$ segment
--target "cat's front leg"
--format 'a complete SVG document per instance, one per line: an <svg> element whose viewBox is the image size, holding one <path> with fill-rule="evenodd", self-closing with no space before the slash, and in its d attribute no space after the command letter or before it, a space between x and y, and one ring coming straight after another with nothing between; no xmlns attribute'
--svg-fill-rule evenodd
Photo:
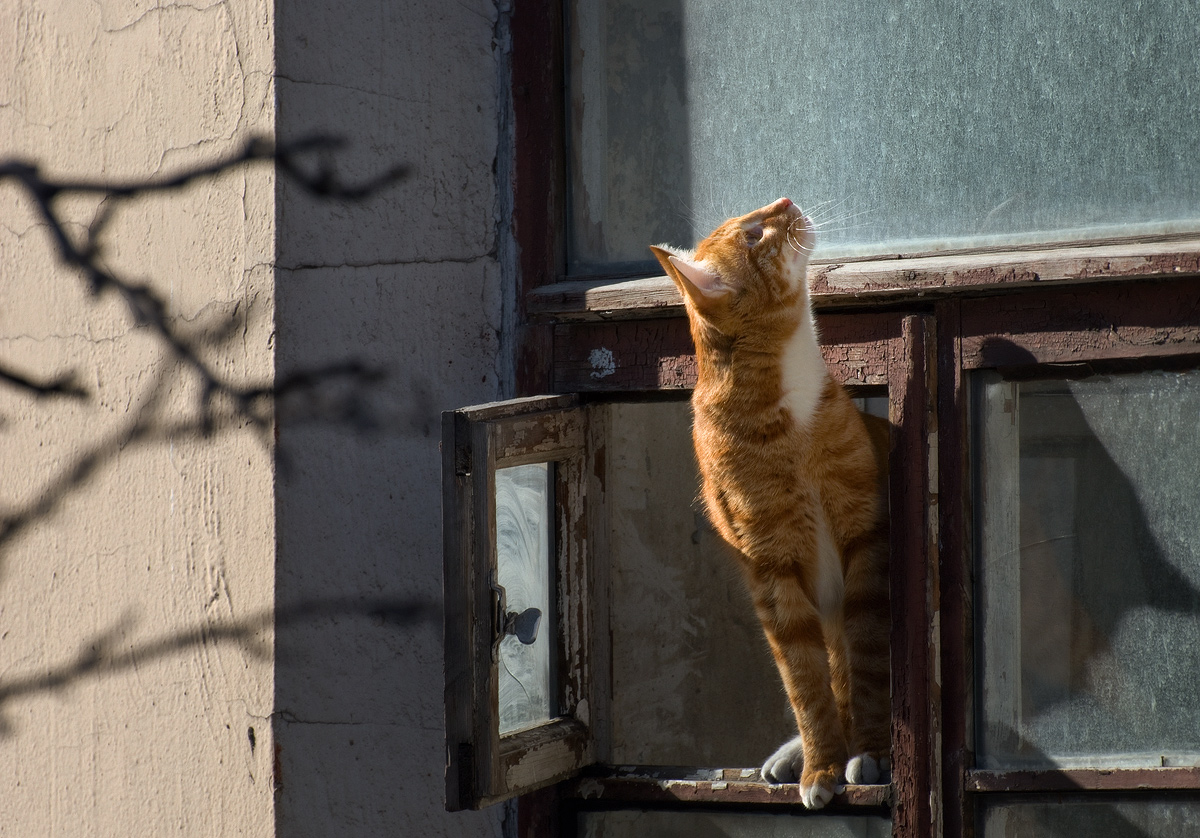
<svg viewBox="0 0 1200 838"><path fill-rule="evenodd" d="M832 798L834 794L844 791L844 786L840 783L830 787L817 783L808 786L802 783L804 759L802 737L798 735L783 744L766 760L761 769L763 780L769 783L801 783L801 799L806 808L817 809L824 807Z"/></svg>
<svg viewBox="0 0 1200 838"><path fill-rule="evenodd" d="M819 616L796 576L776 574L752 587L756 607L796 718L799 735L779 749L764 765L763 776L770 783L794 778L799 782L802 801L807 808L820 809L840 790L848 754L846 743L830 683L830 669Z"/></svg>

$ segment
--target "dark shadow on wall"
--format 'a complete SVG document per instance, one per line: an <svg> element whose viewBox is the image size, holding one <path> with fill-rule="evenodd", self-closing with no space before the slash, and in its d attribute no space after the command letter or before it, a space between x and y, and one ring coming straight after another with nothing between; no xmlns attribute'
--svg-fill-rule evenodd
<svg viewBox="0 0 1200 838"><path fill-rule="evenodd" d="M275 7L277 132L286 139L309 126L344 127L356 137L352 154L338 158L343 172L373 171L395 158L413 164L403 189L371 205L311 207L285 182L276 189L276 364L280 374L350 355L394 372L374 393L386 403L406 406L374 434L347 434L325 426L279 421L277 449L289 466L276 479L275 603L281 610L316 597L417 597L437 604L442 600L440 410L495 400L502 393L504 306L513 278L505 273L504 197L496 189L504 151L497 114L505 58L504 4L359 3L348 8L320 0L300 0ZM445 813L442 637L439 626L421 623L396 632L380 632L367 622L331 615L278 629L273 721L282 781L274 801L277 835L497 834L499 813Z"/></svg>

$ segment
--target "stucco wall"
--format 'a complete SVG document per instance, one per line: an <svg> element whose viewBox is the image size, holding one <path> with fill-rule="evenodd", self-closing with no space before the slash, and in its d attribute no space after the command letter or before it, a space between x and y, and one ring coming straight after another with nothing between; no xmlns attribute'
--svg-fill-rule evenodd
<svg viewBox="0 0 1200 838"><path fill-rule="evenodd" d="M413 166L412 177L372 201L342 208L297 201L289 185L281 182L278 205L277 360L280 373L352 356L389 371L371 401L381 425L369 433L279 421L280 475L278 486L278 599L282 603L323 596L417 596L434 605L433 620L411 627L385 626L366 618L333 618L279 630L275 689L281 776L277 829L283 836L467 836L500 834L500 812L445 814L441 635L440 410L493 399L500 393L503 284L500 208L493 165L502 151L497 115L499 55L493 48L497 12L488 0L454 3L401 2L345 4L323 0L298 0L278 5L278 131L285 139L316 130L342 134L353 144L339 158L339 168L351 181L405 161Z"/></svg>
<svg viewBox="0 0 1200 838"><path fill-rule="evenodd" d="M0 827L5 835L269 835L273 829L271 632L237 642L197 636L199 630L253 619L271 606L274 570L271 437L233 426L204 439L188 427L197 418L198 377L181 368L147 327L138 327L116 295L91 296L79 275L56 264L44 226L8 182L0 186L0 365L45 381L72 370L87 399L40 399L0 383L0 513L8 524L24 512L23 527L0 529ZM157 6L155 2L8 0L0 5L0 157L27 156L54 177L135 178L172 172L233 148L249 132L272 130L272 8L263 0ZM203 356L233 384L271 381L273 176L261 167L179 194L138 201L113 218L105 259L120 274L149 284L167 303L169 320L190 332L229 326L229 339L207 345ZM99 210L96 198L66 201L61 209L78 225L87 225ZM73 666L92 653L121 663L111 672ZM95 465L77 485L65 478L90 461Z"/></svg>
<svg viewBox="0 0 1200 838"><path fill-rule="evenodd" d="M280 412L275 435L235 425L206 438L184 427L197 418L198 378L174 363L150 330L136 325L116 296L90 296L80 277L56 264L44 228L11 184L0 184L0 366L46 381L73 370L88 399L37 398L0 382L0 512L23 523L0 533L0 832L17 835L498 835L504 831L502 810L448 815L443 810L439 410L495 398L505 391L505 204L502 119L503 25L487 0L458 4L232 1L179 5L147 0L7 0L0 9L0 157L27 156L54 176L120 179L170 173L234 149L252 132L290 139L320 130L347 138L337 169L350 182L405 161L414 173L395 189L357 206L316 202L262 168L233 172L183 193L136 201L113 218L104 258L117 273L150 284L166 302L170 321L196 336L231 326L202 355L234 384L262 383L304 368L355 358L388 371L366 397L380 425L370 429ZM303 599L371 600L418 597L431 607L427 621L399 628L352 612L289 623L234 642L200 632L249 622ZM96 216L99 202L89 197L62 206L80 231ZM121 664L106 671L73 666L93 652ZM96 466L78 483L60 480L94 454Z"/></svg>

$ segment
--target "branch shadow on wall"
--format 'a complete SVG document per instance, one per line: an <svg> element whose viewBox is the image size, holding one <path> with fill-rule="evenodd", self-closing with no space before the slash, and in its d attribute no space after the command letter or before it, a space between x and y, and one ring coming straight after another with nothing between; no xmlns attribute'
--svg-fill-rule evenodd
<svg viewBox="0 0 1200 838"><path fill-rule="evenodd" d="M0 571L5 568L7 555L22 536L48 524L65 505L122 456L137 448L191 440L215 443L220 436L249 430L284 472L290 459L274 442L276 422L332 428L355 435L403 432L412 422L413 404L383 390L390 371L353 358L297 370L264 383L245 383L218 362L252 327L257 316L238 304L206 306L203 314L190 322L172 313L167 301L151 284L130 280L105 265L105 234L118 211L133 199L157 193L174 194L247 165L270 165L315 198L350 203L367 202L405 178L409 167L398 165L358 185L344 183L335 173L333 155L343 144L337 139L317 135L277 147L262 139L250 139L239 151L164 179L123 182L51 179L27 160L0 161L0 183L13 182L35 209L61 263L83 279L94 302L117 298L134 327L155 337L158 356L119 422L88 422L95 433L61 464L55 459L21 501L0 512ZM79 644L79 652L65 661L0 678L0 737L17 733L6 712L13 701L36 694L65 692L87 679L101 678L198 647L234 643L254 657L280 657L267 643L273 630L319 620L353 618L371 621L380 628L433 624L441 610L436 602L418 597L387 597L364 593L360 596L313 597L255 612L240 619L217 619L131 644L123 638L137 620L131 613ZM51 372L24 368L0 358L0 388L55 410L99 410L99 396L81 382L78 370ZM94 219L81 234L66 218L64 204L81 196L100 199ZM413 385L418 398L423 391L418 380ZM9 417L0 417L0 426L13 424ZM181 403L179 392L193 394Z"/></svg>

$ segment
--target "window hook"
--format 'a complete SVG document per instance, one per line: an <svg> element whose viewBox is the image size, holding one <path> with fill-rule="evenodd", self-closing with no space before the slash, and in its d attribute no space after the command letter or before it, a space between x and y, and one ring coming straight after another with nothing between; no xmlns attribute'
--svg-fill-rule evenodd
<svg viewBox="0 0 1200 838"><path fill-rule="evenodd" d="M535 643L539 632L542 615L541 609L531 607L519 612L507 610L506 589L502 586L494 582L491 587L493 592L493 624L497 642L507 635L514 635L522 645L531 645Z"/></svg>

